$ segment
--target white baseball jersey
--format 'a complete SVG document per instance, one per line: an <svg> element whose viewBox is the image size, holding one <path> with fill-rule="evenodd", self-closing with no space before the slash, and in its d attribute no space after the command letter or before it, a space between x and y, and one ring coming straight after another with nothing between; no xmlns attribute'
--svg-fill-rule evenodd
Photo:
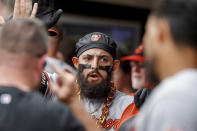
<svg viewBox="0 0 197 131"><path fill-rule="evenodd" d="M104 126L104 130L113 131L115 131L117 128L119 124L122 114L128 105L129 105L134 102L134 97L132 96L130 96L118 91L117 90L114 98L112 104L109 109L109 113L106 119L105 125ZM85 106L87 110L92 116L93 119L99 119L102 113L102 109L104 105L104 103L101 103L97 101L90 101L87 99L83 99ZM99 107L98 111L94 112L98 107Z"/></svg>
<svg viewBox="0 0 197 131"><path fill-rule="evenodd" d="M138 116L135 118L131 127L131 131L197 131L197 70L195 69L187 69L189 70L184 70L178 73L173 76L166 79L158 85L154 91L151 94L149 98L145 103L141 109Z"/></svg>

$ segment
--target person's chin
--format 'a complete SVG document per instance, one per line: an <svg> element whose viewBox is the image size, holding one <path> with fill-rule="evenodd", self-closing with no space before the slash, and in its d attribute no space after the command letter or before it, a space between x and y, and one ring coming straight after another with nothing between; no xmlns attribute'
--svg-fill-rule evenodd
<svg viewBox="0 0 197 131"><path fill-rule="evenodd" d="M138 79L136 80L132 80L132 87L135 89L139 89L143 87L144 86L144 82L142 80Z"/></svg>
<svg viewBox="0 0 197 131"><path fill-rule="evenodd" d="M133 79L132 77L132 82L136 83L140 83L142 80L142 78L140 77L134 77Z"/></svg>
<svg viewBox="0 0 197 131"><path fill-rule="evenodd" d="M101 79L97 78L96 79L94 78L88 78L88 83L93 84L97 84L101 82Z"/></svg>

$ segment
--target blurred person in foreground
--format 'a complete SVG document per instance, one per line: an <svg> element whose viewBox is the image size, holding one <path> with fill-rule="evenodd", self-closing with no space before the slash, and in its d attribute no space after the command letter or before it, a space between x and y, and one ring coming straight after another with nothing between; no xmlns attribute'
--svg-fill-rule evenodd
<svg viewBox="0 0 197 131"><path fill-rule="evenodd" d="M159 0L149 17L146 27L146 31L144 37L143 42L145 45L145 54L148 66L148 70L150 74L154 78L158 78L161 82L154 90L151 94L149 98L142 107L138 116L133 122L132 126L130 130L133 131L197 131L197 118L196 114L197 106L196 107L197 98L196 94L197 90L196 86L197 84L197 21L196 15L197 13L197 0Z"/></svg>
<svg viewBox="0 0 197 131"><path fill-rule="evenodd" d="M33 0L31 3L31 0L11 0L7 1L2 1L8 5L9 6L8 4L13 4L14 7L12 15L9 20L6 21L5 18L6 17L0 16L0 27L7 22L8 22L13 19L13 20L20 17L28 17L33 18L38 17L44 24L47 28L51 28L51 27L55 26L55 25L59 19L62 13L62 10L60 9L56 11L52 6L53 5L49 4L54 2L54 0ZM63 63L64 62L59 61L54 58L53 58L56 54L57 49L59 44L59 40L60 38L59 34L56 30L52 29L48 29L48 35L50 46L49 44L48 52L48 56L46 60L46 64L44 64L48 66L44 68L46 69L48 67L51 72L54 73L49 67L49 63L51 62L59 65ZM42 74L42 78L40 87L40 91L43 95L48 97L49 98L53 98L53 96L49 88L47 78L51 77L50 76L50 75L44 72ZM12 7L11 5L10 9ZM39 7L38 5L39 2ZM30 13L31 11L31 15Z"/></svg>
<svg viewBox="0 0 197 131"><path fill-rule="evenodd" d="M7 23L1 28L0 33L0 96L0 130L7 131L13 130L18 131L26 130L30 131L57 130L61 131L66 130L84 130L83 126L76 119L72 114L69 108L65 105L59 102L54 103L43 98L41 95L34 91L38 89L40 81L42 71L44 66L48 45L48 41L47 34L45 30L44 26L40 21L26 18L19 18L21 19L16 19ZM13 29L15 30L13 33Z"/></svg>
<svg viewBox="0 0 197 131"><path fill-rule="evenodd" d="M46 30L43 24L37 20L23 19L17 19L20 17L29 17L33 18L36 16L37 8L37 3L35 3L32 12L30 16L30 3L28 0L22 1L17 0L15 3L13 18L15 20L5 23L2 27L0 35L1 56L0 63L0 73L1 77L0 81L1 89L0 101L1 111L0 130L15 130L80 130L84 130L83 126L73 117L69 108L59 102L55 103L49 101L44 99L39 95L41 94L36 94L39 87L40 80L42 71L45 64L45 60L47 52L48 46L48 42ZM63 101L66 104L68 104L76 116L83 124L86 128L86 130L92 130L93 128L97 129L94 122L90 121L88 114L80 103L74 104L71 102L67 103ZM75 79L71 77L66 78L71 81ZM15 107L11 113L10 110ZM83 114L78 114L79 111ZM30 122L25 121L28 119ZM13 27L15 30L13 33ZM56 93L59 93L59 89ZM57 121L57 123L53 121Z"/></svg>

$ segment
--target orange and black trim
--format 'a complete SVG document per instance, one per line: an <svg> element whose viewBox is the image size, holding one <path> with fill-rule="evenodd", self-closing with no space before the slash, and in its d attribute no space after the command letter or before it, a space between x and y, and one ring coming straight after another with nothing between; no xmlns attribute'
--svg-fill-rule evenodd
<svg viewBox="0 0 197 131"><path fill-rule="evenodd" d="M49 36L58 36L59 34L60 33L53 29L48 29L48 32Z"/></svg>
<svg viewBox="0 0 197 131"><path fill-rule="evenodd" d="M137 115L139 111L134 102L128 106L124 111L121 117L119 125L117 129L118 130L121 125L126 121L131 118Z"/></svg>
<svg viewBox="0 0 197 131"><path fill-rule="evenodd" d="M126 56L121 58L123 59L120 60L125 61L132 61L141 62L145 62L144 53L144 46L145 45L141 44L135 49L135 53L132 55Z"/></svg>

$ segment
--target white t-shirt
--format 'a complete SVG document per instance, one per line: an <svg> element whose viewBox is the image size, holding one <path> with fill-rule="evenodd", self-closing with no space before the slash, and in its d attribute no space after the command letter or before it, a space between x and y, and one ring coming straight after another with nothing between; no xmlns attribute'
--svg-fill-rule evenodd
<svg viewBox="0 0 197 131"><path fill-rule="evenodd" d="M104 130L113 131L115 131L117 128L119 124L122 114L128 105L129 105L134 102L134 97L132 96L130 96L118 91L116 91L115 98L114 96L113 102L109 109L109 113L106 119L106 122L104 126ZM83 100L86 108L89 113L91 113L93 119L99 119L102 113L102 109L104 105L104 103L97 102L95 101L91 101L91 102L87 99L85 99ZM99 111L94 112L98 107L101 107L97 110Z"/></svg>
<svg viewBox="0 0 197 131"><path fill-rule="evenodd" d="M152 93L148 100L146 102L142 107L139 114L133 122L132 125L131 131L197 131L197 69L189 69L181 71L173 76L166 79L162 82L157 87Z"/></svg>

